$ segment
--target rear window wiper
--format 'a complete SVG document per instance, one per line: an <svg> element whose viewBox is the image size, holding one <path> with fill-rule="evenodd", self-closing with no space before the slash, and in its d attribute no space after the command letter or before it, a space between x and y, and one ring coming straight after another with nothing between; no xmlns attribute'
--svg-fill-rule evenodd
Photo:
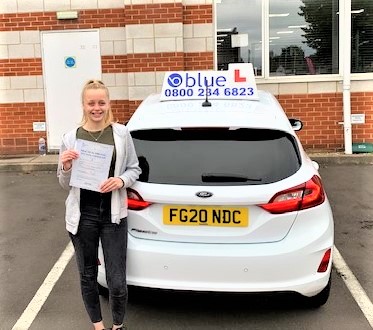
<svg viewBox="0 0 373 330"><path fill-rule="evenodd" d="M202 175L202 182L247 182L249 181L254 182L258 182L262 181L262 178L252 178L242 175L233 174L215 173L205 173L203 174Z"/></svg>

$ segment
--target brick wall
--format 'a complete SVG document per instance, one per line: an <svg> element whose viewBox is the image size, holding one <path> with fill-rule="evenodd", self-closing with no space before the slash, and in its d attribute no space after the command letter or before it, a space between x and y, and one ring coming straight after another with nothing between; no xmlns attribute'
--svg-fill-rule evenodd
<svg viewBox="0 0 373 330"><path fill-rule="evenodd" d="M353 93L351 97L351 112L354 114L358 114L365 113L365 124L359 124L353 125L352 138L354 142L373 142L373 92L360 92L358 93Z"/></svg>
<svg viewBox="0 0 373 330"><path fill-rule="evenodd" d="M342 124L343 120L343 106L342 93L318 93L316 94L278 95L277 98L289 117L297 118L302 120L304 124L303 129L297 133L305 148L314 151L344 151L344 128ZM373 143L373 92L356 92L351 94L351 114L365 114L365 124L352 124L352 141L356 143L365 142Z"/></svg>
<svg viewBox="0 0 373 330"><path fill-rule="evenodd" d="M31 153L35 153L38 149L37 145L40 134L34 134L32 124L34 122L41 122L45 121L45 112L44 103L15 103L13 104L0 104L0 128L1 150L1 154L5 155L12 154Z"/></svg>
<svg viewBox="0 0 373 330"><path fill-rule="evenodd" d="M23 59L0 59L0 76L21 76L38 75L42 75L42 64L40 58L27 58Z"/></svg>
<svg viewBox="0 0 373 330"><path fill-rule="evenodd" d="M300 119L304 125L303 129L297 133L305 148L315 150L331 150L336 151L342 149L343 145L343 126L338 123L343 121L342 98L342 94L332 93L327 93L323 94L310 94L288 95L280 95L277 97L289 117Z"/></svg>

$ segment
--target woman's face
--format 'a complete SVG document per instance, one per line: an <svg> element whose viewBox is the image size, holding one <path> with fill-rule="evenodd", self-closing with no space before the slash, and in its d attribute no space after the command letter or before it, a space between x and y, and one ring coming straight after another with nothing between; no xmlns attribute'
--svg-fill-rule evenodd
<svg viewBox="0 0 373 330"><path fill-rule="evenodd" d="M108 111L110 107L110 103L105 90L103 89L87 89L85 92L83 102L83 109L88 122L93 122L97 123L102 121L104 122Z"/></svg>

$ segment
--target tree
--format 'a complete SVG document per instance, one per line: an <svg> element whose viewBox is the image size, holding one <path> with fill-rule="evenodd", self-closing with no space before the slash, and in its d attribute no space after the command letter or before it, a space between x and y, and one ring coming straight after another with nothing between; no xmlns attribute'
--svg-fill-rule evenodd
<svg viewBox="0 0 373 330"><path fill-rule="evenodd" d="M322 73L337 73L338 67L338 0L302 0L303 4L300 7L300 11L298 14L304 18L305 22L309 23L308 27L302 28L304 32L305 42L309 47L315 50L315 54L310 57L319 69L321 68Z"/></svg>

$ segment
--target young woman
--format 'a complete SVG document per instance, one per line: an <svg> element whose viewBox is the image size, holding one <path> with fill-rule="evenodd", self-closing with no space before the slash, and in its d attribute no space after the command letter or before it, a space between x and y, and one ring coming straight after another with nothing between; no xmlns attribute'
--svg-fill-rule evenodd
<svg viewBox="0 0 373 330"><path fill-rule="evenodd" d="M63 136L57 172L60 185L69 192L66 202L66 227L74 247L80 276L81 290L84 303L95 330L103 330L105 327L102 319L97 280L98 264L97 266L99 240L101 240L105 260L107 281L109 289L109 296L113 320L112 330L124 329L123 323L126 311L127 297L126 272L127 220L126 188L131 186L137 179L141 172L132 139L126 127L117 123L113 123L113 116L110 106L109 90L100 80L90 80L85 85L82 91L83 118L81 126L67 133ZM103 181L98 192L69 186L73 162L80 156L74 148L77 139L113 145L114 147L108 179Z"/></svg>

